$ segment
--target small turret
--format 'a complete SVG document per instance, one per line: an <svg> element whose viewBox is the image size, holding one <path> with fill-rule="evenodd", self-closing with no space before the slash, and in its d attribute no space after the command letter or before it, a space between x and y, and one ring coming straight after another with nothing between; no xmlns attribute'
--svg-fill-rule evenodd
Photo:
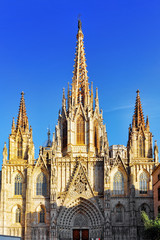
<svg viewBox="0 0 160 240"><path fill-rule="evenodd" d="M157 165L159 162L159 158L158 154L159 152L157 142L157 140L155 140L154 151L154 160Z"/></svg>
<svg viewBox="0 0 160 240"><path fill-rule="evenodd" d="M99 109L99 103L98 92L98 88L96 88L96 93L95 104L95 108Z"/></svg>
<svg viewBox="0 0 160 240"><path fill-rule="evenodd" d="M146 126L145 127L146 131L150 132L148 131L150 131L149 122L148 116L147 115L146 122Z"/></svg>
<svg viewBox="0 0 160 240"><path fill-rule="evenodd" d="M13 116L12 125L12 131L11 129L12 133L12 135L15 131L16 130L14 117Z"/></svg>
<svg viewBox="0 0 160 240"><path fill-rule="evenodd" d="M47 142L46 147L51 147L52 145L52 143L50 138L51 132L50 134L50 129L48 129L47 136L48 134L48 138Z"/></svg>
<svg viewBox="0 0 160 240"><path fill-rule="evenodd" d="M65 110L66 106L66 102L65 93L65 88L63 88L63 93L62 102L62 106Z"/></svg>
<svg viewBox="0 0 160 240"><path fill-rule="evenodd" d="M33 141L32 134L32 130L31 126L29 129L29 125L28 118L26 112L25 102L24 97L24 92L22 92L21 95L20 105L19 108L17 122L16 126L15 127L15 122L13 117L11 133L9 137L9 161L15 161L16 159L21 160L28 160L29 154L29 149L34 149ZM32 159L34 159L34 150L32 152Z"/></svg>
<svg viewBox="0 0 160 240"><path fill-rule="evenodd" d="M130 152L131 154L131 150L133 150L132 160L135 158L148 158L152 159L153 158L152 151L152 133L150 132L149 125L148 115L146 119L146 125L145 123L140 97L139 92L141 91L137 90L136 94L137 92L135 107L133 116L132 121L132 126L130 126L129 131L129 135L127 147L128 149L128 153L129 159L131 159Z"/></svg>

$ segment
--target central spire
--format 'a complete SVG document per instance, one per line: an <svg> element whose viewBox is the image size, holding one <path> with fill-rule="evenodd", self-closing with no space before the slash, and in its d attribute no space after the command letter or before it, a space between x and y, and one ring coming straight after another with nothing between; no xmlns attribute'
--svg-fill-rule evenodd
<svg viewBox="0 0 160 240"><path fill-rule="evenodd" d="M75 104L77 104L81 102L83 105L83 106L87 104L87 102L89 94L88 81L86 60L85 56L83 39L84 37L82 30L82 24L80 20L78 20L78 26L77 41L75 57L75 61L72 82L72 100L73 100Z"/></svg>

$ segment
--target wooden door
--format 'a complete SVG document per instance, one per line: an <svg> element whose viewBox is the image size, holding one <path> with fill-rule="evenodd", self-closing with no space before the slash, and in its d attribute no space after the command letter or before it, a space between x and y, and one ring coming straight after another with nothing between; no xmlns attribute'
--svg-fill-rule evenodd
<svg viewBox="0 0 160 240"><path fill-rule="evenodd" d="M73 229L73 240L80 240L80 230L75 229L74 231Z"/></svg>
<svg viewBox="0 0 160 240"><path fill-rule="evenodd" d="M89 230L87 229L83 229L82 232L82 240L89 240Z"/></svg>

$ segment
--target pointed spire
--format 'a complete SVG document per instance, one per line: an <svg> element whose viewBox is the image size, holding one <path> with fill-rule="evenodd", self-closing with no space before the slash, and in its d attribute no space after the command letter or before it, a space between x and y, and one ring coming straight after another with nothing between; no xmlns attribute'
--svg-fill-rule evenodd
<svg viewBox="0 0 160 240"><path fill-rule="evenodd" d="M91 107L93 110L93 82L91 82Z"/></svg>
<svg viewBox="0 0 160 240"><path fill-rule="evenodd" d="M26 112L25 102L24 97L24 92L22 92L21 95L20 105L19 110L17 122L17 126L16 127L17 129L20 128L24 131L29 128L28 119Z"/></svg>
<svg viewBox="0 0 160 240"><path fill-rule="evenodd" d="M141 91L137 90L136 94L137 92L137 94L135 106L135 109L133 117L133 123L134 123L136 128L138 128L141 124L143 128L144 127L145 127L144 115L143 114L141 102L139 92Z"/></svg>
<svg viewBox="0 0 160 240"><path fill-rule="evenodd" d="M86 66L87 68L85 54L84 50L83 37L84 37L82 31L82 24L80 20L78 20L78 27L77 40L77 44L76 48L74 69L73 73L72 90L72 97L75 101L75 104L78 104L80 99L79 98L81 94L81 100L83 105L86 105L88 100L87 99L89 93L88 88L88 80L87 71Z"/></svg>
<svg viewBox="0 0 160 240"><path fill-rule="evenodd" d="M147 114L146 122L146 126L145 127L148 132L150 131L149 122L148 116Z"/></svg>
<svg viewBox="0 0 160 240"><path fill-rule="evenodd" d="M12 135L14 133L16 128L15 127L15 121L13 116L12 125Z"/></svg>
<svg viewBox="0 0 160 240"><path fill-rule="evenodd" d="M50 139L50 134L51 136L50 129L48 129L47 136L48 134L48 138L47 142L46 147L51 147L52 143Z"/></svg>
<svg viewBox="0 0 160 240"><path fill-rule="evenodd" d="M65 88L63 88L63 92L62 103L62 107L66 108L64 107L66 107L66 103L65 92Z"/></svg>
<svg viewBox="0 0 160 240"><path fill-rule="evenodd" d="M98 92L98 88L96 88L96 92L95 105L95 109L96 107L99 108L99 103Z"/></svg>

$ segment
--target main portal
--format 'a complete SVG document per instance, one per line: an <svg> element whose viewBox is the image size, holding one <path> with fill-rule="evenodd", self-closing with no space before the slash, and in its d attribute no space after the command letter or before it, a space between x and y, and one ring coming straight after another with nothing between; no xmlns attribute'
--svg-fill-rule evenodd
<svg viewBox="0 0 160 240"><path fill-rule="evenodd" d="M73 232L73 240L89 240L89 230L87 229L74 229Z"/></svg>

